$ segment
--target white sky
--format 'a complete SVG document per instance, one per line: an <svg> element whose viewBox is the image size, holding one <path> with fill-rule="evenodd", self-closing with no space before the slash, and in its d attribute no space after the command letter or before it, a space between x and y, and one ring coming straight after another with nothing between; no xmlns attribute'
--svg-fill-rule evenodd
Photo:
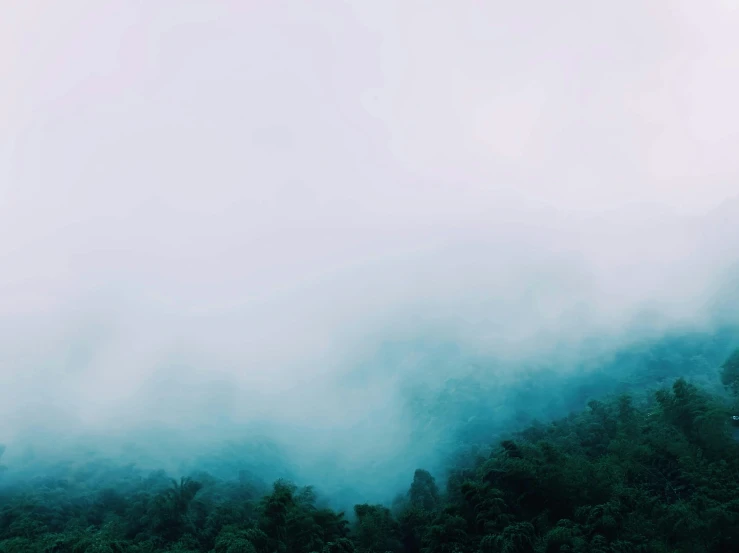
<svg viewBox="0 0 739 553"><path fill-rule="evenodd" d="M489 1L190 1L4 0L0 22L0 236L0 415L23 417L39 401L94 418L116 401L135 401L138 388L157 366L182 360L253 386L283 390L301 365L301 382L323 377L341 363L346 336L378 335L386 324L459 326L489 345L524 342L542 325L552 329L584 302L607 318L625 316L649 299L664 300L684 316L713 285L718 270L734 252L736 224L712 230L713 211L739 192L739 9L730 1L515 2ZM578 322L570 316L562 332L578 334ZM394 319L411 308L417 315Z"/></svg>

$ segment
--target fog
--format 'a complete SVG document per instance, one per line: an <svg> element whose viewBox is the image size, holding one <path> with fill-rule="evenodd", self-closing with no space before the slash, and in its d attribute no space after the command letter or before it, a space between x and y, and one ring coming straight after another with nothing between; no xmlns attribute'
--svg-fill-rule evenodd
<svg viewBox="0 0 739 553"><path fill-rule="evenodd" d="M590 2L318 2L28 2L4 4L0 29L0 260L0 438L9 466L29 443L51 457L83 437L114 456L124 448L141 462L176 472L184 461L219 450L223 443L265 436L280 446L301 477L329 487L354 480L359 493L386 494L386 488L368 480L381 474L389 490L420 463L434 464L433 439L415 439L407 391L467 375L472 359L489 361L474 377L507 386L544 359L564 373L584 362L647 338L656 340L675 329L708 331L734 323L739 211L739 107L738 9L727 1L594 4Z"/></svg>

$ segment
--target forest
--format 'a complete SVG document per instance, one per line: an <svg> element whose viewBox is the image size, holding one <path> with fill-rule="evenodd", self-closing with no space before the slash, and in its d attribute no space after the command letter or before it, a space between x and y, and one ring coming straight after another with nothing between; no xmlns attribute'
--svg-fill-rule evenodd
<svg viewBox="0 0 739 553"><path fill-rule="evenodd" d="M624 1L276 0L0 0L0 553L739 553L739 0Z"/></svg>
<svg viewBox="0 0 739 553"><path fill-rule="evenodd" d="M237 470L229 479L201 469L182 476L144 469L105 458L61 462L35 475L8 467L0 471L0 553L62 552L119 553L177 552L230 553L343 553L704 552L739 551L739 449L733 416L739 390L739 356L733 332L708 336L678 336L616 354L595 369L576 373L558 383L552 398L555 375L538 374L509 395L519 405L539 405L524 414L516 409L503 423L494 420L485 387L472 381L451 380L439 390L412 398L420 428L428 428L431 420L447 429L445 466L419 467L408 478L408 487L384 503L360 502L342 511L321 488L321 482L295 482L282 478L267 483L251 470ZM549 389L550 401L541 401Z"/></svg>

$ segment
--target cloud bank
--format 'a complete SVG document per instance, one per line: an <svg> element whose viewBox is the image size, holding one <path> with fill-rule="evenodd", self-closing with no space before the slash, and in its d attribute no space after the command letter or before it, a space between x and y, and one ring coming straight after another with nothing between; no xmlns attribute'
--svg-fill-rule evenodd
<svg viewBox="0 0 739 553"><path fill-rule="evenodd" d="M616 5L480 2L96 2L76 0L55 6L31 1L8 6L2 21L0 131L0 376L0 441L11 443L35 429L53 429L56 439L90 431L114 436L153 425L182 429L207 427L212 438L235 436L252 421L268 421L315 458L352 449L347 461L378 462L401 451L407 435L400 388L413 373L414 357L365 370L360 386L347 383L384 342L438 338L474 353L511 360L506 376L514 379L516 362L577 345L595 335L627 340L635 318L649 311L654 335L677 325L704 327L733 316L731 295L738 243L739 107L737 9L727 1L650 5L629 0Z"/></svg>

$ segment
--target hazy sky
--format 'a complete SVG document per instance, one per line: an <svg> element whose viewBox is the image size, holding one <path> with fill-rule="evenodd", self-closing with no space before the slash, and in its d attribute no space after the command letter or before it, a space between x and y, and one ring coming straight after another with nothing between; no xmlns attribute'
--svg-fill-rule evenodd
<svg viewBox="0 0 739 553"><path fill-rule="evenodd" d="M190 392L202 392L202 382L237 382L266 399L249 405L265 413L273 409L270 393L289 394L289 413L329 418L337 400L327 401L329 377L358 355L352 349L399 332L445 331L489 350L519 348L544 328L551 340L576 339L595 322L614 330L647 301L656 301L673 316L690 318L713 289L737 242L735 217L717 228L714 210L739 193L739 7L732 1L511 2L493 1L193 1L3 0L0 33L0 440L32 420L52 420L56 408L89 422L140 405L139 416L183 417L140 395L155 371L191 365ZM342 401L342 408L382 402L388 385Z"/></svg>

